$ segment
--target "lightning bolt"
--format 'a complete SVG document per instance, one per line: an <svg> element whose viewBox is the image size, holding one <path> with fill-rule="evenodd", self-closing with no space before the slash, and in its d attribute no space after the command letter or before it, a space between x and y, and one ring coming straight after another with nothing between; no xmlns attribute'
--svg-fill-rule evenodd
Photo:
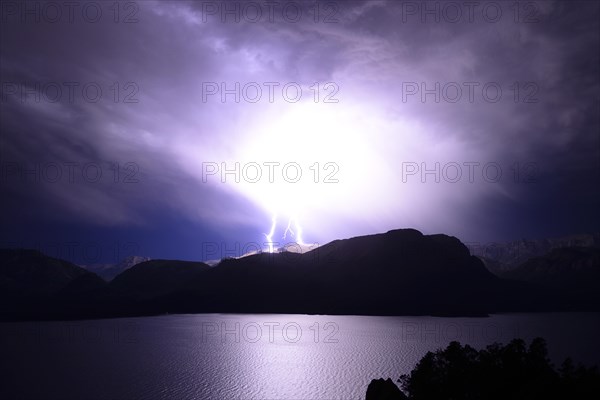
<svg viewBox="0 0 600 400"><path fill-rule="evenodd" d="M263 234L267 240L268 250L272 254L274 250L273 245L274 244L272 238L274 234L276 226L276 215L273 215L272 220L271 228L268 234Z"/></svg>
<svg viewBox="0 0 600 400"><path fill-rule="evenodd" d="M296 239L296 243L300 245L304 245L306 243L303 243L301 235L302 231L302 229L299 224L298 221L297 217L292 217L288 220L288 224L283 236L283 239L286 239L287 233L289 232L291 236L295 238ZM292 223L293 221L295 232L291 229Z"/></svg>
<svg viewBox="0 0 600 400"><path fill-rule="evenodd" d="M298 221L297 217L289 217L288 223L285 230L283 234L283 239L286 239L289 232L291 237L294 237L298 245L305 245L302 239L302 229ZM268 234L264 233L263 234L267 240L268 251L273 254L274 250L274 246L273 237L277 224L277 219L275 214L272 218L271 228ZM292 228L292 223L295 230L295 232Z"/></svg>
<svg viewBox="0 0 600 400"><path fill-rule="evenodd" d="M299 224L297 218L294 219L296 231L296 240L297 244L301 245L305 245L305 244L302 239L302 229Z"/></svg>
<svg viewBox="0 0 600 400"><path fill-rule="evenodd" d="M291 217L288 221L288 224L286 230L285 230L283 235L283 239L287 239L286 238L288 232L290 233L293 238L294 234L294 233L292 229L291 228L292 219Z"/></svg>

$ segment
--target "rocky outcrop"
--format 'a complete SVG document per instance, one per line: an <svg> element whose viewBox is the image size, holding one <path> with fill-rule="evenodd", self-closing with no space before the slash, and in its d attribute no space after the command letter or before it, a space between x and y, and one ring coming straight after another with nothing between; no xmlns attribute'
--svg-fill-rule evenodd
<svg viewBox="0 0 600 400"><path fill-rule="evenodd" d="M404 394L393 381L389 377L386 381L382 378L380 379L373 379L368 386L366 394L366 400L406 400L408 399Z"/></svg>

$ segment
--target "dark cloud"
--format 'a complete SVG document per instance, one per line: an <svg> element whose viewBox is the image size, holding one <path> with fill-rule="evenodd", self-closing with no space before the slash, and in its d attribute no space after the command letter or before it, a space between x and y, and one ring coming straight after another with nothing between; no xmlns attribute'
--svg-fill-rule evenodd
<svg viewBox="0 0 600 400"><path fill-rule="evenodd" d="M411 225L426 232L448 232L469 241L555 235L598 229L600 218L600 162L598 96L599 5L595 2L533 1L536 22L524 22L530 9L521 9L520 21L515 21L513 3L500 3L503 13L497 22L489 22L479 11L491 3L480 2L470 22L465 13L458 23L447 22L450 14L440 14L440 21L409 11L426 3L394 1L319 2L320 13L315 23L314 2L297 2L303 17L292 23L277 7L272 23L265 17L255 24L242 16L240 23L207 12L207 6L223 7L219 2L136 2L135 23L122 23L130 9L121 9L118 24L106 3L99 23L90 23L76 13L74 22L23 21L3 8L0 45L0 69L3 95L0 114L2 177L2 241L10 240L17 226L48 233L47 226L78 226L78 237L106 235L114 228L142 238L148 230L176 231L184 220L195 242L210 241L217 235L227 241L262 240L269 227L272 204L265 200L278 197L281 209L300 212L306 241L322 242L336 238ZM328 186L244 185L201 180L203 162L273 161L337 162L341 183ZM203 101L206 82L224 83L230 88L252 82L298 83L303 89L303 101L293 104L283 100L278 87L275 102L259 101L221 102L219 94ZM461 166L463 177L458 183L436 182L431 175L403 175L408 164L433 168L438 161L441 169L453 162ZM456 103L426 95L403 96L412 83L432 87L454 84L464 91ZM313 83L333 82L338 87L337 104L327 104L310 102ZM502 87L502 98L497 102L486 101L480 90L487 82ZM502 178L496 183L480 170L489 163L502 167ZM468 181L466 163L479 163L473 183ZM182 232L177 241L170 238L165 248L183 249ZM468 101L467 82L476 82L474 101ZM56 166L60 165L61 178L52 182ZM103 173L97 182L90 182L98 168ZM427 7L446 7L444 2L429 2ZM37 172L19 176L19 171L37 168ZM519 96L515 102L515 82L519 83ZM323 22L330 13L337 22ZM93 102L97 87L103 96Z"/></svg>

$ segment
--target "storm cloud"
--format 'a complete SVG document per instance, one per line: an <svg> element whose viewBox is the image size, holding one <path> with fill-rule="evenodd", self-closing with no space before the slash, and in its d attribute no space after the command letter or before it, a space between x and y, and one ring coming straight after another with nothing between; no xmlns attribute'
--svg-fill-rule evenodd
<svg viewBox="0 0 600 400"><path fill-rule="evenodd" d="M525 3L495 2L437 2L369 1L251 3L237 2L159 2L83 3L71 10L64 3L10 2L2 3L0 51L1 97L2 226L0 238L3 242L38 240L110 241L115 235L140 244L138 252L155 257L202 258L202 243L216 241L232 248L232 243L264 242L273 214L297 217L306 243L324 243L334 239L410 226L427 233L444 232L470 242L553 236L597 230L600 221L599 58L599 5L595 2L549 1ZM293 183L280 172L285 163L298 163L303 181ZM249 182L242 172L251 173L256 164L262 167L261 182ZM273 182L267 180L264 163L279 162ZM232 168L240 162L239 183L233 174L221 176L223 165ZM286 220L282 218L276 236L281 242Z"/></svg>

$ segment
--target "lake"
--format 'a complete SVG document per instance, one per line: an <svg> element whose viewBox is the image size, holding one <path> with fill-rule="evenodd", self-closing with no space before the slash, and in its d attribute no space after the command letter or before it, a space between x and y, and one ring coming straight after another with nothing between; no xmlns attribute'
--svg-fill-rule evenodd
<svg viewBox="0 0 600 400"><path fill-rule="evenodd" d="M408 373L427 351L445 347L452 339L480 348L493 342L507 342L518 336L529 341L538 335L547 339L551 359L558 365L567 355L587 364L600 364L600 313L496 314L488 318L390 317L270 314L263 315L199 314L81 321L0 323L0 398L65 399L315 399L364 399L368 383L374 378L389 377L395 380L403 373Z"/></svg>

